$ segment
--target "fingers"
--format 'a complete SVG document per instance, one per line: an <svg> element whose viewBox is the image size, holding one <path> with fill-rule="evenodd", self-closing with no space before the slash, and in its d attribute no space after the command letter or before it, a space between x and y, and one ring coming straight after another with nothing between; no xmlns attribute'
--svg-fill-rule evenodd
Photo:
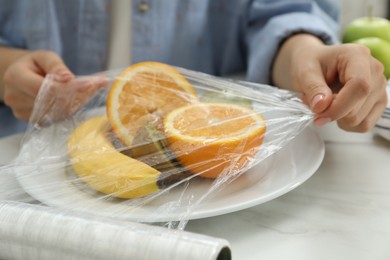
<svg viewBox="0 0 390 260"><path fill-rule="evenodd" d="M382 101L375 104L370 111L361 111L364 113L359 115L355 115L352 117L347 117L337 121L338 126L343 129L347 131L354 132L366 132L371 130L375 125L378 121L381 116L383 112L383 103L386 104L387 100L386 96L383 96L383 100Z"/></svg>
<svg viewBox="0 0 390 260"><path fill-rule="evenodd" d="M6 105L12 104L12 110L15 117L22 120L26 121L28 120L32 110L34 100L33 100L31 96L11 90L11 91L7 92L7 95L4 101Z"/></svg>
<svg viewBox="0 0 390 260"><path fill-rule="evenodd" d="M29 64L34 62L27 59L21 59L13 64L8 68L4 74L3 80L5 87L5 100L7 104L7 100L6 96L7 92L15 93L19 92L24 94L30 96L34 97L38 93L40 85L41 85L43 80L43 76L37 73L36 70L31 68L36 64Z"/></svg>
<svg viewBox="0 0 390 260"><path fill-rule="evenodd" d="M320 113L324 111L329 106L332 101L332 93L325 81L322 77L315 77L315 75L322 75L322 72L319 70L313 69L308 71L308 76L304 77L297 83L300 87L302 91L304 100L309 106L314 113Z"/></svg>
<svg viewBox="0 0 390 260"><path fill-rule="evenodd" d="M109 79L102 75L97 75L93 76L86 76L74 79L68 82L58 82L54 77L46 84L49 84L45 93L40 94L40 100L34 109L34 114L31 119L32 122L41 125L47 125L58 121L73 115L75 113L84 107L98 92L100 90L108 85Z"/></svg>
<svg viewBox="0 0 390 260"><path fill-rule="evenodd" d="M304 101L311 109L315 113L320 113L329 107L332 101L332 92L327 83L323 75L322 69L319 63L305 63L295 69L295 81L294 83L298 90L303 94L302 98Z"/></svg>
<svg viewBox="0 0 390 260"><path fill-rule="evenodd" d="M49 51L35 51L21 57L8 67L4 74L3 80L4 84L4 101L12 110L15 116L16 117L22 120L28 120L31 114L34 104L35 99L43 82L45 76L50 73L54 74L57 81L62 82L66 82L73 78L74 76L56 53Z"/></svg>
<svg viewBox="0 0 390 260"><path fill-rule="evenodd" d="M45 76L50 73L55 74L57 81L65 82L74 77L74 76L56 53L48 51L36 51L12 64L6 72L4 76L4 80L7 85L20 91L32 97L36 96Z"/></svg>
<svg viewBox="0 0 390 260"><path fill-rule="evenodd" d="M346 45L333 48L335 55L332 56L337 59L337 63L336 67L339 80L341 84L341 90L335 96L329 108L315 116L317 120L335 120L341 128L348 131L361 132L365 132L372 129L386 106L386 94L385 90L386 84L386 80L383 74L383 66L380 62L373 58L367 48L355 45Z"/></svg>
<svg viewBox="0 0 390 260"><path fill-rule="evenodd" d="M43 81L43 77L34 73L34 72L25 70L25 72L20 74L14 77L12 72L8 74L12 78L9 80L4 79L5 84L4 93L4 103L11 108L15 117L21 120L27 121L28 120L34 105L35 98ZM16 68L14 69L17 71L20 69Z"/></svg>
<svg viewBox="0 0 390 260"><path fill-rule="evenodd" d="M36 51L38 52L34 52L32 58L38 65L42 70L45 76L47 74L52 74L56 75L56 80L59 81L65 82L73 78L75 76L74 75L64 63L61 57L54 52L48 51Z"/></svg>
<svg viewBox="0 0 390 260"><path fill-rule="evenodd" d="M373 91L372 95L368 96L363 105L354 109L348 114L344 117L338 120L338 125L343 129L348 131L359 132L366 132L373 128L381 116L385 107L387 103L387 97L386 93L384 94L380 91ZM386 81L384 81L383 85L386 85Z"/></svg>
<svg viewBox="0 0 390 260"><path fill-rule="evenodd" d="M352 111L357 110L363 105L368 97L372 94L374 85L378 73L383 79L383 71L380 70L380 67L373 69L372 59L370 53L365 49L358 46L351 46L339 55L339 62L337 66L340 82L343 86L333 101L332 105L327 112L328 116L334 120L338 120L344 117Z"/></svg>

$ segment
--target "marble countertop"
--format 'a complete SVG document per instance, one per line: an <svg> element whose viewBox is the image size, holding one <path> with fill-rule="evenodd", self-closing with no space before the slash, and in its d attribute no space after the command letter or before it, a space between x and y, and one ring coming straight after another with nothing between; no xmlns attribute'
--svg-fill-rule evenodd
<svg viewBox="0 0 390 260"><path fill-rule="evenodd" d="M375 136L371 133L363 134L346 133L338 129L334 123L317 130L325 142L325 157L320 167L310 179L295 189L276 199L251 208L215 217L189 221L186 227L187 231L209 235L226 239L230 242L233 255L233 259L245 260L272 259L306 260L345 259L364 260L368 259L383 260L390 260L390 249L389 245L390 231L390 142ZM20 135L0 139L0 165L5 164L17 156L21 139Z"/></svg>

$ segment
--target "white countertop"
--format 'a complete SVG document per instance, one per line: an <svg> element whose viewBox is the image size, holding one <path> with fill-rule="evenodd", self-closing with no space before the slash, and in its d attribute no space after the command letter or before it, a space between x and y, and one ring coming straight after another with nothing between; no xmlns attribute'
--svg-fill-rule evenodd
<svg viewBox="0 0 390 260"><path fill-rule="evenodd" d="M234 259L244 260L248 259L287 259L291 260L352 259L356 260L365 259L386 260L390 259L390 249L389 245L390 237L390 142L370 134L354 134L341 131L333 123L318 130L325 141L326 151L324 161L318 170L310 179L294 190L274 200L248 209L220 216L203 219L189 221L186 228L187 231L205 234L226 239L230 242ZM17 156L21 135L17 135L0 139L0 165L7 163Z"/></svg>

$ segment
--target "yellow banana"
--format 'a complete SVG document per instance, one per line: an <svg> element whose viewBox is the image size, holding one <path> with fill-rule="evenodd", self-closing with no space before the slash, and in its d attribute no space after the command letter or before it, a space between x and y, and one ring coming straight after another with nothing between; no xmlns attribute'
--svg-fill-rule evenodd
<svg viewBox="0 0 390 260"><path fill-rule="evenodd" d="M105 194L120 198L135 198L145 196L159 190L158 181L161 172L140 161L127 156L116 150L107 136L109 129L109 124L105 116L98 116L88 120L75 129L69 138L67 143L68 151L74 171L82 180L93 188Z"/></svg>

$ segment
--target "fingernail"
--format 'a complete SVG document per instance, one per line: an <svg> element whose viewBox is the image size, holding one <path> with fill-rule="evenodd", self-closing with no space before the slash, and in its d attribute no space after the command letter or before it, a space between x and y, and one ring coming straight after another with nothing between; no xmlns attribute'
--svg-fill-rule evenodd
<svg viewBox="0 0 390 260"><path fill-rule="evenodd" d="M325 117L321 117L323 118L318 118L314 120L314 125L318 127L324 126L325 125L331 122L332 121L331 118Z"/></svg>
<svg viewBox="0 0 390 260"><path fill-rule="evenodd" d="M61 69L59 70L54 73L55 74L55 78L58 82L59 81L65 82L73 78L73 74L70 72L64 69Z"/></svg>
<svg viewBox="0 0 390 260"><path fill-rule="evenodd" d="M311 102L311 106L310 104L312 110L317 107L315 106L321 101L325 99L325 95L323 94L318 94L314 96Z"/></svg>

